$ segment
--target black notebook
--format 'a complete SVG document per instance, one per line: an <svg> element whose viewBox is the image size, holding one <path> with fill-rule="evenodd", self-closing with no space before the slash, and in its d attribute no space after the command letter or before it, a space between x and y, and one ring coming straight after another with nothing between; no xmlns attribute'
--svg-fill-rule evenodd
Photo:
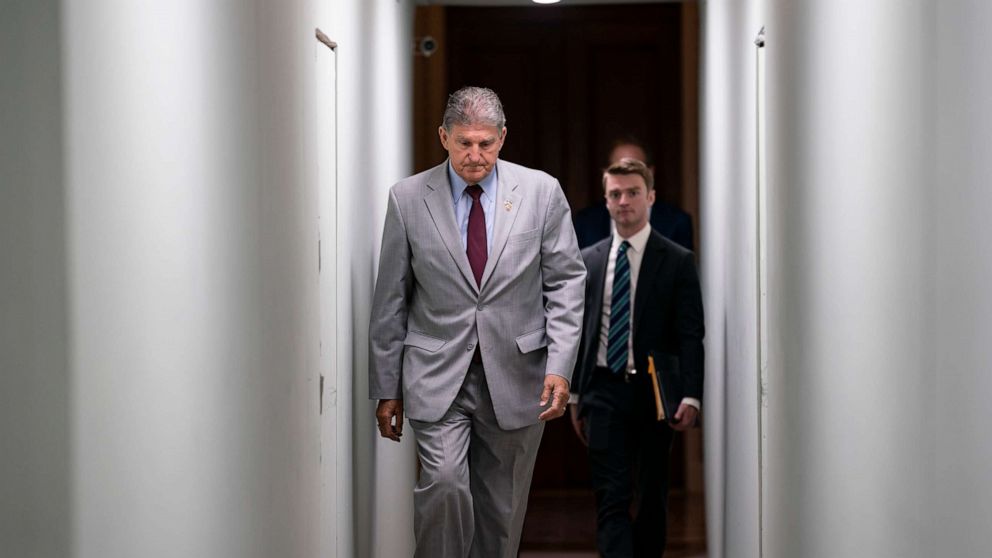
<svg viewBox="0 0 992 558"><path fill-rule="evenodd" d="M681 377L679 371L679 358L673 354L651 351L649 355L649 372L652 382L652 388L655 392L655 401L658 421L664 420L673 423L675 415L683 398L683 390Z"/></svg>

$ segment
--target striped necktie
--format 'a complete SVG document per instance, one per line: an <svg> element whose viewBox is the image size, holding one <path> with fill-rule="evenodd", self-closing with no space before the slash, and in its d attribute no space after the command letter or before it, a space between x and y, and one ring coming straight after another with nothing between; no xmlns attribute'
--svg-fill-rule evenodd
<svg viewBox="0 0 992 558"><path fill-rule="evenodd" d="M618 247L614 270L611 304L610 309L610 324L607 343L607 364L609 369L616 374L625 373L628 361L628 343L630 332L630 267L626 252L630 245L625 239Z"/></svg>

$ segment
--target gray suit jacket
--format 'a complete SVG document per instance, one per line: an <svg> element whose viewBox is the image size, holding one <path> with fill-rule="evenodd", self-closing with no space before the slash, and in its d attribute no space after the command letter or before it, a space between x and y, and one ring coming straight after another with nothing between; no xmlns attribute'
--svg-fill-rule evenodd
<svg viewBox="0 0 992 558"><path fill-rule="evenodd" d="M575 364L582 322L585 269L579 252L566 199L557 180L544 173L498 159L494 238L480 287L476 285L455 219L446 163L403 180L391 187L370 324L370 398L375 399L403 399L407 418L434 423L445 414L460 389L478 344L495 413L501 429L516 429L535 423L542 409L538 404L546 373L570 378Z"/></svg>

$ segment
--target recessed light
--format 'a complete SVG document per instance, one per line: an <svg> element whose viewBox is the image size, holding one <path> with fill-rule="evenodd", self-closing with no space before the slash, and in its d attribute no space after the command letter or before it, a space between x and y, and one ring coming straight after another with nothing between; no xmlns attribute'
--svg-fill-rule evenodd
<svg viewBox="0 0 992 558"><path fill-rule="evenodd" d="M535 3L540 4L554 4L560 2L560 0L531 0Z"/></svg>

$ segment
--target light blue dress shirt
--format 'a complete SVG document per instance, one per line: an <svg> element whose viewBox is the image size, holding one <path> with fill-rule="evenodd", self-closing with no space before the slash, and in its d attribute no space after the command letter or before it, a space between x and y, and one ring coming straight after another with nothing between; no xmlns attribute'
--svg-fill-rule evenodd
<svg viewBox="0 0 992 558"><path fill-rule="evenodd" d="M449 159L448 173L454 207L455 219L460 231L463 247L467 247L467 235L468 221L472 203L472 197L464 191L468 185L461 177L456 174ZM496 200L498 185L496 167L479 185L483 191L480 200L485 215L487 244L487 254L491 254L493 238Z"/></svg>

